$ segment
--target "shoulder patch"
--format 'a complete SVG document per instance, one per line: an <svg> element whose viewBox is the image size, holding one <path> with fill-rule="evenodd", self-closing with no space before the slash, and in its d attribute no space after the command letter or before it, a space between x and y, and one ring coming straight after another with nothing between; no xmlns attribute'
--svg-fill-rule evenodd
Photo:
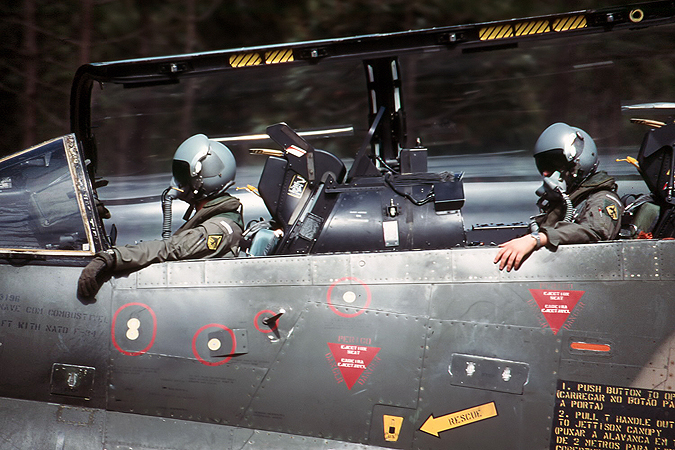
<svg viewBox="0 0 675 450"><path fill-rule="evenodd" d="M607 200L605 200L605 211L610 218L614 221L618 220L618 210L616 204Z"/></svg>
<svg viewBox="0 0 675 450"><path fill-rule="evenodd" d="M222 241L223 237L222 235L208 235L206 244L208 249L212 251L213 251L217 250L220 245Z"/></svg>

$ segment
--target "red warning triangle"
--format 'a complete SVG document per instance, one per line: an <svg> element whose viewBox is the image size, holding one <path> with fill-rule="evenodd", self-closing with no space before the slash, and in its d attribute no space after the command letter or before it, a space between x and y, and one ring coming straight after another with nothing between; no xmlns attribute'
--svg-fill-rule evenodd
<svg viewBox="0 0 675 450"><path fill-rule="evenodd" d="M380 350L378 347L371 347L359 345L351 345L332 343L327 343L330 349L348 388L351 389L358 379Z"/></svg>
<svg viewBox="0 0 675 450"><path fill-rule="evenodd" d="M571 312L575 307L585 291L558 290L548 289L529 289L532 295L549 325L556 335L566 321Z"/></svg>

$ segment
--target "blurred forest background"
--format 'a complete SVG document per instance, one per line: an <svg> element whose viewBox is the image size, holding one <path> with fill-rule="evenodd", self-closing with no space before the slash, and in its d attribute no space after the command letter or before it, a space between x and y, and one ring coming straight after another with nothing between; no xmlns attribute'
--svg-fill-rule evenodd
<svg viewBox="0 0 675 450"><path fill-rule="evenodd" d="M183 0L177 1L155 0L3 0L0 4L0 40L2 47L0 78L0 155L6 155L70 131L69 116L70 83L78 67L85 63L299 41L364 34L391 32L496 20L632 3L619 0L357 0Z"/></svg>

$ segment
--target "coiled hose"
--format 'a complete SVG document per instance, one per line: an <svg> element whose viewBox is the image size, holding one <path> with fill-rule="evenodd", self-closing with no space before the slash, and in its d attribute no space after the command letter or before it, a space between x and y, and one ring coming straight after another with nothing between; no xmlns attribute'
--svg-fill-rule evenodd
<svg viewBox="0 0 675 450"><path fill-rule="evenodd" d="M174 197L168 194L173 188L169 187L162 193L161 198L161 204L163 216L162 231L161 235L163 240L168 239L171 235L172 209L172 202Z"/></svg>
<svg viewBox="0 0 675 450"><path fill-rule="evenodd" d="M562 196L563 200L565 204L565 214L563 220L565 222L572 222L574 218L575 209L574 208L572 202L567 194L561 190L560 189L560 193Z"/></svg>

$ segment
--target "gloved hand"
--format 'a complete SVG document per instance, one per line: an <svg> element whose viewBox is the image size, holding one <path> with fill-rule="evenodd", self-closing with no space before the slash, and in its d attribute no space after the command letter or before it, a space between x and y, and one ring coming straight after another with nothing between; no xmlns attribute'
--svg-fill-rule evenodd
<svg viewBox="0 0 675 450"><path fill-rule="evenodd" d="M115 257L113 252L98 252L93 259L83 270L78 281L77 293L79 297L86 298L93 298L97 293L103 284L112 274L115 264Z"/></svg>
<svg viewBox="0 0 675 450"><path fill-rule="evenodd" d="M99 215L100 219L109 219L111 218L111 214L109 210L105 207L104 203L102 202L97 198L94 199L95 206Z"/></svg>
<svg viewBox="0 0 675 450"><path fill-rule="evenodd" d="M97 193L94 198L95 206L101 219L110 219L111 215L110 211L106 208L103 202L99 200ZM96 192L100 187L104 187L108 185L108 180L99 179L95 181L93 187Z"/></svg>

